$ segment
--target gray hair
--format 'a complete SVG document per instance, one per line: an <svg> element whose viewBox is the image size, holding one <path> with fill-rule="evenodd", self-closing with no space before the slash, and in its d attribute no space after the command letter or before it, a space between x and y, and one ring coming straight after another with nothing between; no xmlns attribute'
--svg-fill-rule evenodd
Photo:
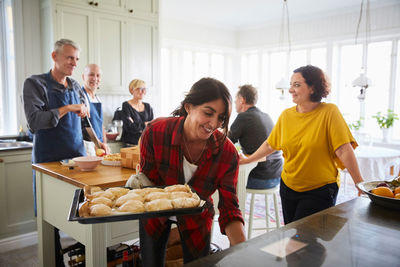
<svg viewBox="0 0 400 267"><path fill-rule="evenodd" d="M79 45L73 41L68 39L60 39L56 41L54 45L54 51L57 53L61 50L64 45L70 45L74 48L79 51L81 51L81 49Z"/></svg>

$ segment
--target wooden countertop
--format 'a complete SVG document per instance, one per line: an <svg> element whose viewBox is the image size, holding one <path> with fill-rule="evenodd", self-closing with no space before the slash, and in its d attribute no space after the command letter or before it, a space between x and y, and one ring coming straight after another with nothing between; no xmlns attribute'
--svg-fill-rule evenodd
<svg viewBox="0 0 400 267"><path fill-rule="evenodd" d="M262 235L212 255L201 258L185 265L189 267L216 266L223 267L250 266L254 267L275 266L283 267L292 266L361 266L365 267L386 266L399 266L399 262L400 211L379 206L371 202L368 198L359 197L352 200L338 205L289 224L274 231ZM287 255L276 255L281 253Z"/></svg>
<svg viewBox="0 0 400 267"><path fill-rule="evenodd" d="M124 186L126 182L132 174L135 174L135 170L126 168L109 166L105 166L101 164L97 166L95 170L91 171L82 171L77 167L72 168L74 169L69 169L69 167L61 165L61 162L47 162L49 163L32 164L32 168L36 170L68 183L82 188L86 185L90 185L102 187L102 188L120 186Z"/></svg>

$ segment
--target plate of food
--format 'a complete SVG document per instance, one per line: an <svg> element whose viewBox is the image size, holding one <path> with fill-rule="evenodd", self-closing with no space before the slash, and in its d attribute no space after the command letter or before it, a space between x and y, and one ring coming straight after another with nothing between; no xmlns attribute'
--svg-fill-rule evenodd
<svg viewBox="0 0 400 267"><path fill-rule="evenodd" d="M65 160L61 160L60 163L64 166L70 167L74 167L77 166L76 162L74 160L70 159L63 159Z"/></svg>
<svg viewBox="0 0 400 267"><path fill-rule="evenodd" d="M386 207L393 209L397 209L400 210L400 176L391 181L376 181L362 182L357 184L357 187L366 194L368 195L372 202L378 205Z"/></svg>
<svg viewBox="0 0 400 267"><path fill-rule="evenodd" d="M119 153L115 153L113 154L109 154L104 156L102 162L100 162L104 165L111 166L121 166L121 154Z"/></svg>
<svg viewBox="0 0 400 267"><path fill-rule="evenodd" d="M147 187L140 189L133 189L126 187L113 187L104 190L98 187L90 187L88 186L83 189L76 189L71 206L69 217L69 221L77 221L83 224L103 223L138 219L182 215L201 213L205 209L206 202L200 198L194 190L189 185L174 185L163 187Z"/></svg>

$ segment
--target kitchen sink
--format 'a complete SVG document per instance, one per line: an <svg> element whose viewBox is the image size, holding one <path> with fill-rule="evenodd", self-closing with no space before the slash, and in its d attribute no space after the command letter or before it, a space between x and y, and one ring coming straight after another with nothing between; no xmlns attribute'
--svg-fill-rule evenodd
<svg viewBox="0 0 400 267"><path fill-rule="evenodd" d="M33 147L33 144L29 142L21 141L13 141L11 142L0 142L0 151L3 150L24 149L31 148Z"/></svg>

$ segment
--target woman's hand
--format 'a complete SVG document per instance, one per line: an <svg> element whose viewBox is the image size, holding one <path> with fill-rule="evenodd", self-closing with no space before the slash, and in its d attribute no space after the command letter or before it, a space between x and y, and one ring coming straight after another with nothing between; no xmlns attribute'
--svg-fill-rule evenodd
<svg viewBox="0 0 400 267"><path fill-rule="evenodd" d="M245 164L249 163L248 158L241 152L239 152L239 158L240 156L239 163L240 164Z"/></svg>
<svg viewBox="0 0 400 267"><path fill-rule="evenodd" d="M225 232L230 242L230 246L233 246L242 242L246 241L245 232L244 227L241 221L231 221L225 228Z"/></svg>
<svg viewBox="0 0 400 267"><path fill-rule="evenodd" d="M243 156L245 155L240 155L240 159L239 164L244 164L256 161L267 156L276 151L268 144L267 140L265 140L263 144L252 154L248 157Z"/></svg>
<svg viewBox="0 0 400 267"><path fill-rule="evenodd" d="M350 174L355 184L359 183L364 181L361 175L355 155L352 147L350 143L346 143L338 148L335 152L336 155L340 160L346 168L347 170ZM358 191L358 196L362 195L362 191L356 187Z"/></svg>

